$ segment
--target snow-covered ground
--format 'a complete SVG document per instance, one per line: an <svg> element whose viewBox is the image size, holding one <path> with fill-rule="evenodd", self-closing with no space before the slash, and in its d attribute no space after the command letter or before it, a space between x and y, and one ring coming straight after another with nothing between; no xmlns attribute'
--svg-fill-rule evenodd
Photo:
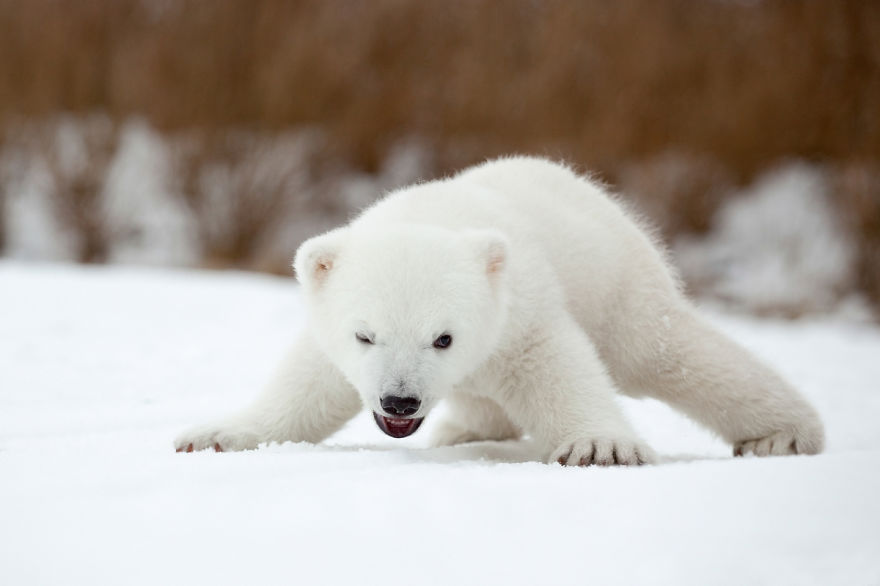
<svg viewBox="0 0 880 586"><path fill-rule="evenodd" d="M304 319L293 280L250 275L21 264L0 261L0 584L384 584L705 584L880 585L880 329L829 320L770 322L712 314L718 326L771 362L808 395L826 419L828 452L818 457L732 459L726 446L658 403L625 403L638 427L664 459L660 465L641 468L582 469L543 465L528 441L425 449L426 430L402 441L387 438L363 415L324 445L284 444L245 453L174 453L171 441L181 429L244 405L266 381Z"/></svg>

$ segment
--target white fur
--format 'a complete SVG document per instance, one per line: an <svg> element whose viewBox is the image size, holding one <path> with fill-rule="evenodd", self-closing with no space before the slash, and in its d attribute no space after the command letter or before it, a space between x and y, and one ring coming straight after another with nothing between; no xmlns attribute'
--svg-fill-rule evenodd
<svg viewBox="0 0 880 586"><path fill-rule="evenodd" d="M434 441L440 445L476 440L516 438L524 431L545 445L550 460L570 464L634 464L651 461L654 455L630 427L616 401L615 394L662 399L711 429L733 445L736 453L777 454L820 452L824 430L813 408L772 370L704 322L681 293L667 261L643 229L596 184L559 165L541 159L507 158L476 166L449 179L413 186L390 194L347 226L306 241L297 253L295 268L305 293L310 325L276 380L250 409L230 419L186 432L176 440L177 448L247 449L269 441L320 441L336 430L363 405L380 413L379 397L393 392L422 399L418 416L426 416L440 399L448 400L450 419L438 425ZM446 351L432 348L433 339L449 332L454 341ZM372 345L357 341L358 333L375 341Z"/></svg>

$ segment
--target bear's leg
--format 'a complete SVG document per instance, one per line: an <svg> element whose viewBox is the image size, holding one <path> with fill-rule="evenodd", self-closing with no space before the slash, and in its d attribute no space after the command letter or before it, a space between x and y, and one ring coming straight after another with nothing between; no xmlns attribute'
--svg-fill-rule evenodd
<svg viewBox="0 0 880 586"><path fill-rule="evenodd" d="M307 337L303 336L294 347L270 384L251 406L240 413L219 421L190 429L177 437L174 443L177 451L190 451L212 448L218 451L236 451L256 448L260 443L292 441L319 442L337 430L361 409L361 401L355 390Z"/></svg>
<svg viewBox="0 0 880 586"><path fill-rule="evenodd" d="M546 323L546 327L524 340L521 352L511 360L507 376L500 383L500 401L512 421L546 446L551 454L548 461L569 465L633 465L653 462L653 452L634 432L617 402L615 388L592 342L570 317L566 315Z"/></svg>
<svg viewBox="0 0 880 586"><path fill-rule="evenodd" d="M638 383L638 390L644 394L664 401L715 431L732 444L735 456L751 452L759 456L793 454L814 454L822 451L824 440L823 426L815 410L802 396L778 375L743 348L714 329L687 307L668 315L660 329L660 336L651 343L656 347L655 359L646 363Z"/></svg>
<svg viewBox="0 0 880 586"><path fill-rule="evenodd" d="M521 430L513 424L498 404L488 398L457 393L446 399L448 413L434 430L431 440L433 446L445 446L468 442L491 440L500 441L521 438Z"/></svg>

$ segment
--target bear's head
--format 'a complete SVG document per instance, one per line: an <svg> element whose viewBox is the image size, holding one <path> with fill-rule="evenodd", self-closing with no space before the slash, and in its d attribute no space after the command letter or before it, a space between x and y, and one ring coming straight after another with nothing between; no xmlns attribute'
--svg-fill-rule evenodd
<svg viewBox="0 0 880 586"><path fill-rule="evenodd" d="M454 231L431 226L385 225L380 228L359 226L340 228L306 241L297 252L294 267L304 292L311 334L323 352L357 390L366 406L372 410L378 426L389 436L404 437L414 432L434 405L486 361L498 346L507 315L508 244L504 236L494 231L474 230Z"/></svg>

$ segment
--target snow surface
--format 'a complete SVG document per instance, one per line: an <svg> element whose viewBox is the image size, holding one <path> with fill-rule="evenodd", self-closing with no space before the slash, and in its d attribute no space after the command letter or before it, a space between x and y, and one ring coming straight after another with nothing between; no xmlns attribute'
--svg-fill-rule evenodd
<svg viewBox="0 0 880 586"><path fill-rule="evenodd" d="M725 445L658 403L625 401L640 430L664 458L660 465L640 468L566 468L538 463L535 447L526 441L427 449L425 429L405 440L386 438L364 414L323 445L283 444L244 453L175 453L170 442L179 430L245 405L267 379L304 320L298 291L292 280L253 275L0 263L0 584L529 584L818 584L880 585L880 329L828 319L798 322L760 321L712 313L714 322L782 371L817 405L827 424L828 452L818 457L731 458Z"/></svg>

